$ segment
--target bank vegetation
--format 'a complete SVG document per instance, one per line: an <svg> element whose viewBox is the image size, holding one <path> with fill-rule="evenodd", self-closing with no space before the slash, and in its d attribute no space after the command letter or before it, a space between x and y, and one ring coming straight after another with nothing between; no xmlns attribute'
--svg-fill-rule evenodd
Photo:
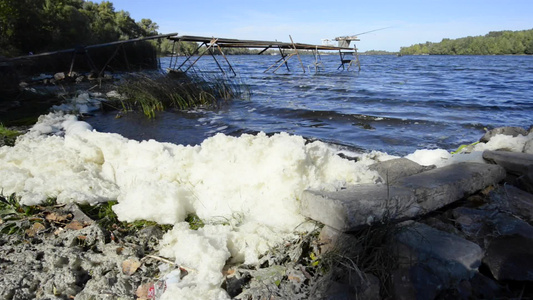
<svg viewBox="0 0 533 300"><path fill-rule="evenodd" d="M429 42L417 44L407 47L402 47L400 51L400 55L493 55L533 55L533 29L529 30L513 31L494 31L482 36L472 36L456 39L450 39L446 38L438 43Z"/></svg>

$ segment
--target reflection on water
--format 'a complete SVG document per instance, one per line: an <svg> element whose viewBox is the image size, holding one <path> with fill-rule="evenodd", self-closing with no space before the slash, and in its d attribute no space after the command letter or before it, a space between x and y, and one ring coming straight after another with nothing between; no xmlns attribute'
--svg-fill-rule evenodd
<svg viewBox="0 0 533 300"><path fill-rule="evenodd" d="M167 112L159 114L155 120L148 120L134 112L119 119L114 118L115 114L101 114L88 121L99 131L117 132L127 137L140 140L149 139L184 144L199 144L206 138L220 132L231 135L261 131L269 133L282 131L367 150L379 150L394 154L406 154L420 148L435 148L454 149L461 144L474 142L481 136L485 128L504 126L517 126L528 127L532 124L533 104L530 94L533 84L533 56L361 56L362 68L360 72L337 71L338 56L321 56L326 69L318 74L310 73L303 74L296 59L291 66L292 74L283 74L284 70L280 68L278 74L262 73L278 57L262 56L229 56L230 60L239 74L239 80L248 85L252 93L250 100L235 100L223 108L215 110L197 110L190 112ZM206 57L199 61L199 67L205 71L219 71L211 58ZM312 56L302 56L304 65L310 65L313 61ZM168 59L162 59L162 67L168 66Z"/></svg>

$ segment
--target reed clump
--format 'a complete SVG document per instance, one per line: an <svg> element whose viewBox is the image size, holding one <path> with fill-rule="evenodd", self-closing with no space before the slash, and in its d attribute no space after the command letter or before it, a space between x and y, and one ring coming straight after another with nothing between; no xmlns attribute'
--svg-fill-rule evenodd
<svg viewBox="0 0 533 300"><path fill-rule="evenodd" d="M22 132L10 129L11 128L5 127L1 122L0 124L0 146L6 145L9 146L13 146L17 137L22 134Z"/></svg>
<svg viewBox="0 0 533 300"><path fill-rule="evenodd" d="M157 112L169 109L177 109L181 110L202 107L217 108L231 99L240 98L245 98L249 95L244 85L224 77L217 77L199 73L188 74L175 72L167 74L155 73L157 74L133 74L126 77L116 90L124 97L120 100L120 104L124 110L128 111L133 110L141 110L148 118L154 118Z"/></svg>

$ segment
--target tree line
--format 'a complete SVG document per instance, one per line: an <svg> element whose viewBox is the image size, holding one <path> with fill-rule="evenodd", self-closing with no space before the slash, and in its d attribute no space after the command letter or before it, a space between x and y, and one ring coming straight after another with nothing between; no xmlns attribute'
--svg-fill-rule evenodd
<svg viewBox="0 0 533 300"><path fill-rule="evenodd" d="M417 44L407 47L402 47L399 54L406 55L423 55L427 54L434 55L523 55L529 55L533 54L533 29L529 30L513 31L496 31L490 32L484 36L467 37L456 39L444 39L438 43L429 42Z"/></svg>
<svg viewBox="0 0 533 300"><path fill-rule="evenodd" d="M0 55L8 57L81 46L155 35L157 34L158 25L149 19L143 19L137 22L132 18L128 12L121 10L116 12L112 3L108 1L97 3L91 1L77 0L0 0Z"/></svg>

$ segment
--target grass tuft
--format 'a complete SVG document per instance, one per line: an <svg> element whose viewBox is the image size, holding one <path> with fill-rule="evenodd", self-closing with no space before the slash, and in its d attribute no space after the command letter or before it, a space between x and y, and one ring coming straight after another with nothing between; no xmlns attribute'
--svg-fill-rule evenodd
<svg viewBox="0 0 533 300"><path fill-rule="evenodd" d="M120 101L120 105L125 110L140 110L145 115L150 118L154 118L158 112L168 109L178 109L182 110L200 107L211 107L218 108L224 103L232 99L239 98L246 98L248 95L243 85L222 77L210 77L204 74L196 73L188 74L182 73L172 72L168 74L133 74L125 78L123 82L118 86L118 92L126 98Z"/></svg>
<svg viewBox="0 0 533 300"><path fill-rule="evenodd" d="M10 146L13 146L17 137L22 134L21 132L9 129L2 124L0 122L0 140L4 143L0 143L0 147L3 144Z"/></svg>
<svg viewBox="0 0 533 300"><path fill-rule="evenodd" d="M198 230L200 228L204 227L205 225L204 221L199 218L196 214L191 213L186 217L185 221L189 223L189 225L190 229L194 230Z"/></svg>
<svg viewBox="0 0 533 300"><path fill-rule="evenodd" d="M39 210L33 206L25 206L19 203L20 199L14 193L7 197L0 193L0 232L8 235L15 234L20 234L24 232L24 230L30 227L32 223L39 218L32 218Z"/></svg>

